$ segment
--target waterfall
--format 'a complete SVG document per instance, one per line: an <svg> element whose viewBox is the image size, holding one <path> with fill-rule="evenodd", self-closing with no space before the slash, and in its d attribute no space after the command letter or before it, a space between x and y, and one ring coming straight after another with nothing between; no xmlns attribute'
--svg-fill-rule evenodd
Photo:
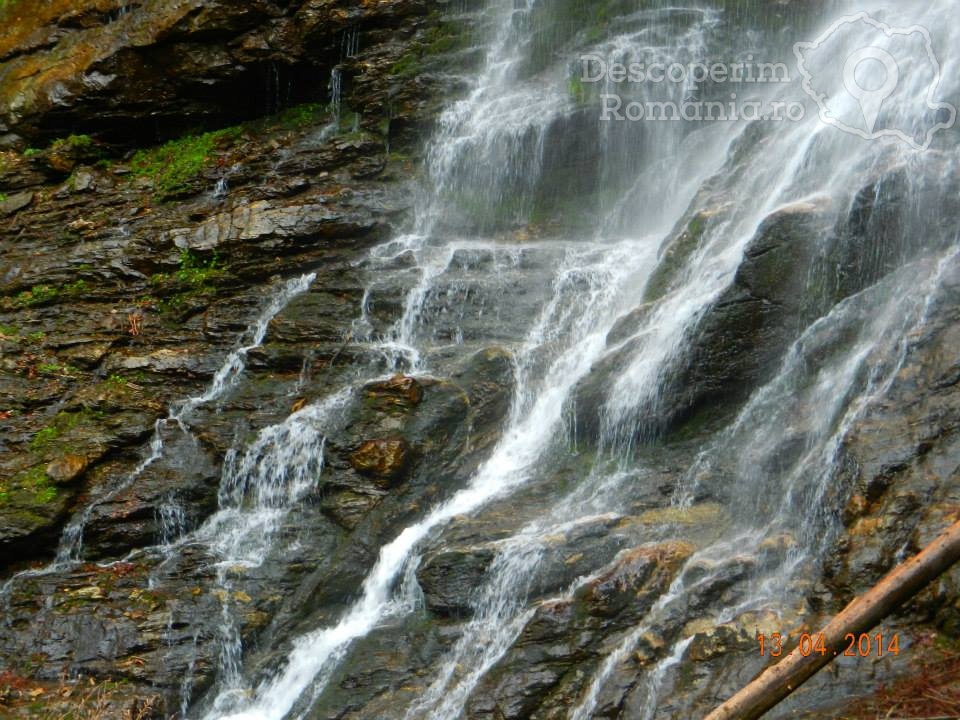
<svg viewBox="0 0 960 720"><path fill-rule="evenodd" d="M664 640L631 700L644 720L663 717L658 702L694 641L685 627L692 618L725 623L748 611L771 608L787 616L791 597L836 535L846 489L838 486L836 459L847 432L890 387L957 257L957 236L925 215L943 198L933 186L940 175L956 177L955 141L941 132L924 155L914 145L950 119L945 98L956 98L957 60L944 60L936 102L926 102L931 79L914 66L872 120L907 129L913 143L890 137L868 140L824 122L799 72L786 83L621 83L607 73L602 82L586 83L578 54L609 67L643 61L670 67L706 67L712 60L794 62L791 45L765 27L768 17L758 9L748 32L736 32L751 8L734 15L729 3L621 3L619 14L594 24L582 2L491 1L486 61L465 94L442 113L426 154L426 175L410 228L371 250L362 265L369 279L352 333L382 356L387 369L427 376L444 363L443 355L501 342L512 352L516 383L500 439L464 486L426 509L384 545L349 605L293 637L267 675L246 667L231 596L231 568L263 564L280 525L324 470L326 441L353 389L345 386L231 449L222 473L219 511L193 536L218 558L217 587L224 591L218 682L195 716L213 720L274 720L306 716L348 662L354 644L385 624L420 612L411 589L425 552L442 545L450 523L543 488L550 500L534 513L518 509L508 536L491 543L494 557L471 599L473 611L401 713L407 720L464 718L472 698L546 602L568 602L622 558L618 547L582 574L541 593L551 544L601 517L618 524L660 472L654 450L672 430L703 413L717 428L694 438L701 445L666 493L678 515L708 500L724 508L715 535L704 536L638 625L611 631L585 661L568 718L585 720L623 700L612 678L649 631ZM759 306L757 312L781 312L767 329L769 368L736 370L744 392L723 418L708 413L725 399L712 378L694 382L708 365L701 343L737 304L758 299L736 294L748 281L788 296ZM864 239L844 230L867 191L905 176L901 244L864 251L843 244ZM744 107L763 107L766 115L712 122L600 120L613 95L633 109L705 101L735 115ZM869 24L820 44L825 54L805 68L818 76L835 117L855 114L840 73L826 71L872 37ZM944 20L958 5L875 1L870 9L893 27L921 24L934 32L938 49L956 40ZM400 317L377 337L369 311L385 272L404 276ZM814 38L859 8L846 1L825 4L826 19L799 8L786 16L799 39ZM225 364L206 393L174 406L173 421L222 394L250 347ZM790 537L790 549L758 572L755 561L777 537ZM622 530L624 542L645 547L674 536L665 532ZM790 256L773 281L756 268L777 251ZM578 471L575 487L551 487L561 466ZM333 70L330 106L339 110L340 72ZM740 565L724 601L710 595ZM352 30L342 40L347 58L358 49ZM796 116L771 120L776 108L795 110ZM490 298L474 295L480 275ZM594 452L579 454L582 438ZM262 342L265 323L251 337Z"/></svg>
<svg viewBox="0 0 960 720"><path fill-rule="evenodd" d="M87 506L70 521L64 529L54 561L45 568L24 571L13 576L0 589L0 597L8 597L13 585L21 579L51 573L82 559L84 529L97 506L108 501L135 483L144 471L164 456L165 446L164 431L169 425L189 435L189 424L192 413L202 406L216 402L238 382L245 368L248 354L263 342L270 322L296 296L306 291L316 277L314 273L308 273L281 283L271 291L268 300L241 336L238 347L230 352L216 372L207 388L199 395L175 401L171 404L167 416L156 421L146 455L135 468ZM174 502L158 509L163 546L168 546L182 530L182 509Z"/></svg>
<svg viewBox="0 0 960 720"><path fill-rule="evenodd" d="M339 122L341 110L342 80L342 69L336 66L331 72L328 90L330 98L329 106L334 116L336 122Z"/></svg>

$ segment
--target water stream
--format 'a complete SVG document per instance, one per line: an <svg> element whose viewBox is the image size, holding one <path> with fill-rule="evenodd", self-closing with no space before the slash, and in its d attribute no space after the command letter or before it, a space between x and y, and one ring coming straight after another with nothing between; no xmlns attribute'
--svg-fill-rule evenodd
<svg viewBox="0 0 960 720"><path fill-rule="evenodd" d="M938 48L954 47L956 2L826 1L815 10L751 3L734 16L731 2L622 2L600 23L583 2L490 0L486 60L464 96L447 107L427 148L426 172L410 228L373 250L358 266L368 280L351 336L385 361L362 381L382 379L382 371L441 376L445 361L496 344L511 350L516 385L499 440L465 486L433 505L384 544L349 605L286 643L283 657L266 677L246 666L233 580L238 568L255 568L267 561L283 523L314 486L325 465L326 440L357 387L349 383L234 444L222 467L218 511L199 529L184 535L181 509L172 505L161 512L164 552L173 557L182 546L201 544L215 559L217 589L222 600L215 688L188 714L208 720L277 720L308 717L358 642L389 622L422 613L415 590L416 570L456 518L474 516L531 488L550 487L559 467L577 467L577 483L554 490L534 515L519 513L473 596L473 609L419 691L398 713L407 720L465 718L471 698L491 670L507 656L543 601L562 602L618 562L619 548L545 599L537 593L553 542L601 519L616 525L659 471L653 456L669 431L677 376L752 261L763 255L772 223L802 223L795 238L809 256L783 322L790 325L773 368L687 457L667 496L679 514L706 502L723 507L716 534L697 537L694 553L640 623L604 638L566 717L583 720L617 710L613 678L647 632L657 632L664 644L634 691L642 720L687 715L660 713L662 694L693 643L685 621L705 618L720 624L753 610L791 611L792 594L836 535L843 494L836 481L836 458L847 432L898 376L912 337L923 329L945 274L957 263L957 236L923 211L938 201L935 178L957 174L956 143L944 134L924 154L896 137L870 141L822 122L797 72L791 44L816 37L836 18L865 9L894 26L921 24L932 31ZM783 83L585 83L579 79L581 52L606 62L703 63L760 59L791 64L791 81ZM868 188L903 177L901 247L878 249L851 278L839 278L838 238ZM150 452L126 483L163 455L165 430L188 431L191 413L220 399L240 378L249 352L264 341L270 321L314 280L309 274L280 287L201 395L175 403L157 426ZM637 103L681 103L695 96L771 106L798 102L806 114L793 120L601 122L599 94ZM883 121L922 139L943 117L943 108L929 104L925 54L904 63L901 83L886 102ZM833 67L865 43L885 42L895 52L898 36L877 39L875 27L863 24L822 44L823 56L813 66L837 116L855 111ZM379 335L369 311L390 272L405 278L399 317ZM85 513L66 529L57 564L79 560ZM937 98L957 99L958 60L943 57ZM578 403L598 372L605 372L593 429ZM710 598L712 586L737 562L745 568L724 600ZM769 542L789 537L789 550L755 573ZM360 51L359 35L352 29L342 37L345 58ZM331 75L332 108L339 114L341 74ZM672 528L639 538L652 544L684 531ZM769 28L786 24L798 34L788 42ZM193 686L184 682L184 708Z"/></svg>

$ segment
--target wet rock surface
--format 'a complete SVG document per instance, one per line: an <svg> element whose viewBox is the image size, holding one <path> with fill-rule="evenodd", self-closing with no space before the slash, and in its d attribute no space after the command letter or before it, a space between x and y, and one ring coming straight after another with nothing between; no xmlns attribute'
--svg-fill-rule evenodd
<svg viewBox="0 0 960 720"><path fill-rule="evenodd" d="M31 718L30 706L5 694L9 677L72 704L58 678L91 677L109 697L105 718L166 718L206 706L226 640L238 641L253 685L277 672L297 635L333 624L357 597L383 546L467 484L500 440L511 411L524 332L553 290L545 279L570 249L534 228L511 228L497 250L460 245L450 252L459 280L431 298L431 376L402 371L376 342L399 319L418 278L409 253L371 262L368 250L397 233L409 214L424 138L441 104L465 87L458 73L479 59L464 35L484 20L475 3L379 2L51 2L27 12L21 0L0 7L8 31L0 41L0 490L0 583L0 631L0 714ZM610 653L657 608L657 622L637 638L600 691L594 717L639 717L645 710L648 679L683 639L690 642L664 673L657 718L695 717L760 672L755 633L812 628L958 517L960 296L954 267L901 358L876 357L874 366L900 363L891 386L844 433L828 502L846 509L831 552L784 591L794 601L719 619L716 607L736 607L747 584L788 557L799 540L785 532L719 562L696 555L736 522L723 468L687 483L707 440L773 372L808 322L893 273L916 248L901 237L910 220L892 211L910 189L904 171L895 168L860 190L838 226L818 200L783 207L760 223L730 284L703 315L643 426L667 435L667 447L637 447L637 465L617 512L551 525L547 513L556 497L583 483L596 459L601 403L657 299L676 290L684 265L731 209L713 198L688 214L665 246L642 303L616 323L605 342L624 346L595 367L577 391L575 451L565 446L540 480L437 528L423 541L418 565L406 579L417 610L384 622L355 643L307 718L403 718L485 606L484 590L503 572L517 528L527 529L538 563L524 580L523 618L516 635L466 698L466 718L567 718ZM307 485L293 507L263 525L276 541L260 561L225 565L214 541L230 534L229 512L254 502L227 481L266 430L309 426L323 439L310 447ZM905 635L930 626L955 636L960 626L960 578L956 569L890 622ZM833 717L840 700L864 690L860 669L846 662L832 679L817 679L785 710ZM588 150L566 157L556 146L544 162L557 181L544 195L575 196L597 182L598 157ZM309 271L316 278L265 325L262 343L251 340L251 322L284 283ZM942 186L909 212L955 214L956 181L943 171ZM592 126L581 108L553 125L549 138L590 133ZM202 399L236 348L245 348L216 399ZM658 607L680 577L695 590L690 601ZM226 508L214 540L190 536ZM878 682L899 672L891 660L871 666ZM808 354L829 354L849 340L841 333ZM811 287L827 266L836 283ZM865 237L876 242L872 256L858 251ZM175 159L196 156L200 163L184 169Z"/></svg>
<svg viewBox="0 0 960 720"><path fill-rule="evenodd" d="M445 92L459 85L452 71L474 61L454 42L440 74L397 74L392 68L412 52L421 70L435 62L427 39L456 35L471 21L420 1L360 3L48 3L28 17L18 2L0 9L8 32L0 43L0 117L6 135L0 163L0 560L5 577L33 566L4 590L0 667L54 688L60 673L123 681L104 717L153 717L130 703L154 703L156 717L169 717L208 686L217 667L223 606L236 607L243 643L304 615L297 598L316 594L315 607L338 602L355 592L378 543L424 503L461 482L497 436L497 424L508 406L512 369L507 352L490 350L448 379L397 377L359 389L352 421L329 444L329 462L300 515L280 529L294 541L305 527L316 535L309 552L290 552L271 568L215 574L212 558L199 546L168 553L156 549L201 526L219 507L223 459L236 441L325 396L333 382L357 377L358 368L382 364L351 331L363 298L362 258L406 216L419 147ZM246 354L242 377L215 407L197 406L184 427L169 418L188 397L201 397L230 351L249 342L249 324L283 281L310 271L318 275L311 288L268 326L266 342ZM198 130L228 127L173 187L162 165L179 166L176 154L146 170L130 149L189 134L172 152L187 155ZM62 534L69 521L83 517L82 542L68 548ZM46 567L59 548L83 561ZM150 439L163 441L163 457L140 467L151 455ZM328 81L335 66L344 84L332 99Z"/></svg>

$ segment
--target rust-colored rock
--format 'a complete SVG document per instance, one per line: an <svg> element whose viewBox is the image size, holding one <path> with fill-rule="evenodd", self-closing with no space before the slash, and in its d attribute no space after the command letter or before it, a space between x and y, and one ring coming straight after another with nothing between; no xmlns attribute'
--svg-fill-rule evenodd
<svg viewBox="0 0 960 720"><path fill-rule="evenodd" d="M377 406L384 409L396 408L407 409L417 405L421 402L423 395L423 388L415 378L399 374L385 381L374 382L365 386L366 395Z"/></svg>
<svg viewBox="0 0 960 720"><path fill-rule="evenodd" d="M672 541L654 546L636 548L622 552L611 566L580 588L577 593L591 615L609 617L617 614L633 597L648 591L650 587L667 586L683 562L693 554L695 548L687 542Z"/></svg>
<svg viewBox="0 0 960 720"><path fill-rule="evenodd" d="M381 439L366 441L350 455L350 464L357 472L383 480L394 480L403 473L407 466L409 458L409 448L405 440L396 439Z"/></svg>
<svg viewBox="0 0 960 720"><path fill-rule="evenodd" d="M46 474L55 482L62 484L71 482L79 477L86 470L89 465L89 461L87 457L74 454L68 454L58 458L50 463L46 469Z"/></svg>

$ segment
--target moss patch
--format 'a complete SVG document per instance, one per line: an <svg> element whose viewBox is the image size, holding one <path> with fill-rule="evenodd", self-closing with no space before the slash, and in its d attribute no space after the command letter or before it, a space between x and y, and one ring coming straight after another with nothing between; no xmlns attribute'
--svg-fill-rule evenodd
<svg viewBox="0 0 960 720"><path fill-rule="evenodd" d="M451 22L441 22L423 33L415 42L411 43L410 49L391 67L390 74L401 77L410 77L417 74L422 68L424 62L427 58L453 52L469 47L471 39L470 32L460 24Z"/></svg>
<svg viewBox="0 0 960 720"><path fill-rule="evenodd" d="M636 517L626 518L621 522L625 525L673 525L688 526L715 525L723 518L724 512L720 504L706 503L687 508L671 507L647 511Z"/></svg>
<svg viewBox="0 0 960 720"><path fill-rule="evenodd" d="M37 285L12 297L6 297L2 299L2 304L5 309L16 309L41 305L48 304L54 301L60 293L57 288L46 285Z"/></svg>
<svg viewBox="0 0 960 720"><path fill-rule="evenodd" d="M61 412L56 416L51 424L38 431L31 440L29 444L29 449L34 452L41 452L49 448L53 442L59 439L68 432L81 425L90 423L97 417L97 413L90 410L82 410L77 412Z"/></svg>
<svg viewBox="0 0 960 720"><path fill-rule="evenodd" d="M43 465L39 465L16 474L8 481L0 481L0 508L9 504L14 504L20 507L41 506L51 503L58 496L58 490L50 477L46 473Z"/></svg>
<svg viewBox="0 0 960 720"><path fill-rule="evenodd" d="M156 195L161 199L168 199L191 191L193 185L203 172L213 164L219 156L235 144L244 132L241 127L232 127L177 139L155 148L138 151L132 160L131 167L135 176L148 178L153 182Z"/></svg>

